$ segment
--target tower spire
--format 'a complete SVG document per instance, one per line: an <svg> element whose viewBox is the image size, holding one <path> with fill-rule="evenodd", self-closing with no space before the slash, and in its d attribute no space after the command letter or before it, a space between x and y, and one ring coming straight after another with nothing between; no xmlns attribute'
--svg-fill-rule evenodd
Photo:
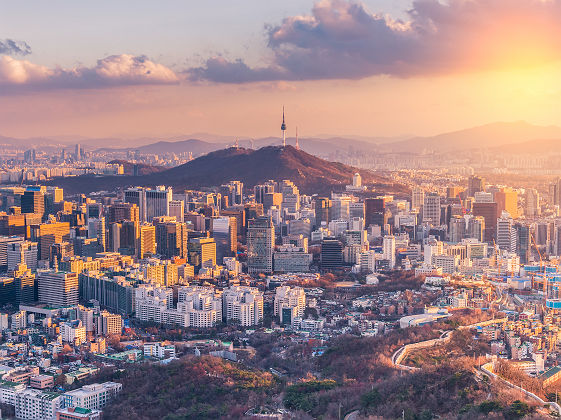
<svg viewBox="0 0 561 420"><path fill-rule="evenodd" d="M286 129L285 116L284 105L283 108L283 117L281 127L282 134L283 140L283 147L287 146L286 145Z"/></svg>
<svg viewBox="0 0 561 420"><path fill-rule="evenodd" d="M295 146L296 150L300 150L299 148L298 133L298 127L296 127L296 137Z"/></svg>

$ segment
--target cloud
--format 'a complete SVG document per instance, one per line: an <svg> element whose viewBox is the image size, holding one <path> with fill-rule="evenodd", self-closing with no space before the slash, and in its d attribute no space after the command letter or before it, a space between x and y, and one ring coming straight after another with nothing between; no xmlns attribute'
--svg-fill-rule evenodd
<svg viewBox="0 0 561 420"><path fill-rule="evenodd" d="M164 84L171 84L178 83L179 79L175 72L163 65L154 62L143 56L123 55L114 55L98 60L96 65L92 67L79 66L68 69L58 67L52 68L36 64L26 60L19 60L6 55L0 56L0 92L18 92L24 90L35 90L59 88L71 88L75 89L90 88L99 88L113 86Z"/></svg>
<svg viewBox="0 0 561 420"><path fill-rule="evenodd" d="M372 13L361 3L344 0L321 0L315 4L310 15L287 17L279 25L266 27L269 48L273 58L267 65L255 68L248 65L241 59L229 61L221 57L211 57L200 67L189 69L188 74L191 79L228 83L283 80L356 79L376 75L406 77L492 69L500 67L525 66L561 59L561 0L449 0L445 3L438 0L416 0L407 14L408 20L397 20L385 15Z"/></svg>
<svg viewBox="0 0 561 420"><path fill-rule="evenodd" d="M18 41L10 39L0 40L0 54L17 55L26 55L31 54L31 48L26 42L22 41Z"/></svg>

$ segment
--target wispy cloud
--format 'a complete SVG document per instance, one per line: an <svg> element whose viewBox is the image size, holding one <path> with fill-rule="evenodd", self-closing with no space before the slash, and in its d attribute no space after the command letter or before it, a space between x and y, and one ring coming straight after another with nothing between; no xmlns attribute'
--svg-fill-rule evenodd
<svg viewBox="0 0 561 420"><path fill-rule="evenodd" d="M11 39L4 39L0 41L0 54L15 55L26 55L31 54L31 47L27 43L23 41L19 41Z"/></svg>
<svg viewBox="0 0 561 420"><path fill-rule="evenodd" d="M222 57L211 57L202 66L190 69L188 73L191 80L204 80L226 83L284 80L355 79L382 74L404 77L490 69L502 66L522 66L561 58L561 0L450 0L443 2L436 0L415 0L406 20L394 20L389 16L370 12L363 3L344 0L320 0L314 6L310 15L288 17L278 25L267 26L268 46L273 58L260 67L250 67L243 59L229 60Z"/></svg>
<svg viewBox="0 0 561 420"><path fill-rule="evenodd" d="M113 86L162 84L171 84L178 83L179 79L173 70L161 64L153 62L144 56L136 56L125 54L111 56L98 60L95 66L90 67L82 66L71 68L52 68L36 64L26 60L18 59L5 55L0 56L0 92L10 93L31 90L36 90L60 88L80 89L89 88L100 88Z"/></svg>

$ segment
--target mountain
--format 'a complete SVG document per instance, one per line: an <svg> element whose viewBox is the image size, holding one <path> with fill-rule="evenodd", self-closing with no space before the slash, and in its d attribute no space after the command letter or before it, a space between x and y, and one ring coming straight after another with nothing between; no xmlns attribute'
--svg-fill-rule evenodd
<svg viewBox="0 0 561 420"><path fill-rule="evenodd" d="M350 184L354 173L358 172L362 175L363 183L375 186L377 192L383 193L408 194L408 188L366 170L354 168L340 163L326 161L290 146L267 146L257 150L241 148L231 148L215 151L180 166L149 175L141 176L87 176L55 179L49 183L60 186L70 193L87 192L109 190L136 185L154 186L159 185L167 185L179 190L186 189L218 186L232 180L240 180L249 188L268 180L276 180L291 179L303 193L326 193L333 189L343 189L345 185Z"/></svg>
<svg viewBox="0 0 561 420"><path fill-rule="evenodd" d="M553 154L561 154L561 137L556 138L546 139L537 139L519 143L504 145L495 148L493 152L499 153L518 154L530 155Z"/></svg>
<svg viewBox="0 0 561 420"><path fill-rule="evenodd" d="M195 156L207 153L224 148L224 144L212 143L195 139L187 139L189 140L171 141L161 141L144 145L137 147L113 148L107 147L95 150L98 152L125 152L131 150L137 150L142 153L149 154L174 153L176 154L183 153L192 152Z"/></svg>
<svg viewBox="0 0 561 420"><path fill-rule="evenodd" d="M430 137L416 137L406 140L380 145L381 150L387 152L405 152L420 153L424 151L449 152L476 149L488 149L505 145L527 142L538 139L561 139L561 128L556 126L537 126L521 121L517 122L499 122L457 131L445 133Z"/></svg>

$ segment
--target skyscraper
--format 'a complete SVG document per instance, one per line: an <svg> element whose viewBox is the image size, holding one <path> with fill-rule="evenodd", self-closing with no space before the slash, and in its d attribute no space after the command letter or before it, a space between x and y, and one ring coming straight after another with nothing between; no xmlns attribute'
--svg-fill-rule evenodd
<svg viewBox="0 0 561 420"><path fill-rule="evenodd" d="M423 189L418 188L414 188L412 191L412 197L411 204L412 210L420 210L422 207L424 203L424 198L425 194Z"/></svg>
<svg viewBox="0 0 561 420"><path fill-rule="evenodd" d="M340 269L343 264L343 247L342 243L338 240L334 238L325 238L321 244L321 266L323 270Z"/></svg>
<svg viewBox="0 0 561 420"><path fill-rule="evenodd" d="M514 219L518 218L518 192L509 188L502 188L500 191L496 192L494 197L497 204L497 211L499 215L504 211L508 212L510 216Z"/></svg>
<svg viewBox="0 0 561 420"><path fill-rule="evenodd" d="M300 208L300 195L298 187L290 180L283 180L279 185L279 190L282 195L282 209L287 211L293 213L297 212Z"/></svg>
<svg viewBox="0 0 561 420"><path fill-rule="evenodd" d="M21 198L21 209L22 213L32 213L40 215L42 217L44 213L45 207L44 187L28 187Z"/></svg>
<svg viewBox="0 0 561 420"><path fill-rule="evenodd" d="M485 222L484 241L490 243L495 239L497 222L497 204L493 202L489 203L480 203L474 202L472 209L472 214L475 216L479 216L483 217Z"/></svg>
<svg viewBox="0 0 561 420"><path fill-rule="evenodd" d="M77 305L79 296L78 277L78 273L68 272L46 271L40 271L37 276L38 290L38 298L40 302L57 306L64 306Z"/></svg>
<svg viewBox="0 0 561 420"><path fill-rule="evenodd" d="M237 250L237 227L236 218L231 216L220 216L212 219L212 235L216 243L217 260L219 264L222 264L224 257L232 256Z"/></svg>
<svg viewBox="0 0 561 420"><path fill-rule="evenodd" d="M385 200L382 198L369 198L365 200L365 223L366 227L373 225L377 225L383 228L386 223L385 214Z"/></svg>
<svg viewBox="0 0 561 420"><path fill-rule="evenodd" d="M197 238L189 239L188 250L189 248L189 263L199 269L203 267L212 267L216 265L216 243L213 238L201 237Z"/></svg>
<svg viewBox="0 0 561 420"><path fill-rule="evenodd" d="M248 221L247 237L248 259L248 270L250 274L267 273L272 273L273 269L273 257L275 237L274 225L270 216L262 216Z"/></svg>
<svg viewBox="0 0 561 420"><path fill-rule="evenodd" d="M440 197L438 193L431 192L424 196L423 213L423 222L428 222L435 226L440 225L441 212Z"/></svg>
<svg viewBox="0 0 561 420"><path fill-rule="evenodd" d="M485 191L485 182L484 178L483 178L473 175L468 178L468 192L467 192L469 197L473 197L475 196L475 192L480 192Z"/></svg>
<svg viewBox="0 0 561 420"><path fill-rule="evenodd" d="M513 227L513 220L509 213L505 211L503 211L497 222L496 243L500 250L505 250L511 252L516 252L516 232Z"/></svg>
<svg viewBox="0 0 561 420"><path fill-rule="evenodd" d="M155 226L150 224L142 224L139 228L139 234L138 241L137 254L138 258L144 258L148 254L156 254L156 243Z"/></svg>
<svg viewBox="0 0 561 420"><path fill-rule="evenodd" d="M67 222L50 222L31 226L31 239L39 244L39 260L48 260L50 255L50 247L55 243L68 242L70 239L70 224Z"/></svg>
<svg viewBox="0 0 561 420"><path fill-rule="evenodd" d="M163 216L159 222L157 218L155 222L155 227L157 248L157 252L166 258L171 258L175 256L178 256L182 258L187 258L188 254L188 237L187 224L179 222L168 220Z"/></svg>
<svg viewBox="0 0 561 420"><path fill-rule="evenodd" d="M228 206L242 205L243 201L243 183L240 181L230 181L229 183L221 185L220 189L220 193L224 196L228 198Z"/></svg>

